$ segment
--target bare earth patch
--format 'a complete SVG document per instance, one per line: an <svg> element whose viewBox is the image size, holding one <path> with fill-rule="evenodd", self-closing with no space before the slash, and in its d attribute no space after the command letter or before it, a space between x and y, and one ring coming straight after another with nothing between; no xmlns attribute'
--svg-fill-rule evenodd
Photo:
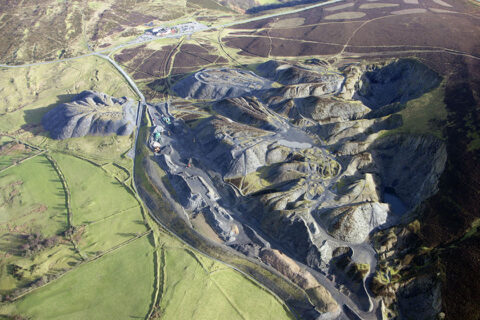
<svg viewBox="0 0 480 320"><path fill-rule="evenodd" d="M451 7L453 6L441 0L433 0L436 4L446 7Z"/></svg>
<svg viewBox="0 0 480 320"><path fill-rule="evenodd" d="M345 20L356 19L364 17L366 14L362 12L343 12L339 13L326 16L325 19L328 20Z"/></svg>
<svg viewBox="0 0 480 320"><path fill-rule="evenodd" d="M431 11L437 13L456 13L456 12L448 10L443 9L431 8L430 9Z"/></svg>
<svg viewBox="0 0 480 320"><path fill-rule="evenodd" d="M272 28L288 28L297 27L303 25L303 24L305 20L306 19L298 17L300 18L292 18L279 20L271 23L268 25Z"/></svg>
<svg viewBox="0 0 480 320"><path fill-rule="evenodd" d="M374 9L379 8L394 7L398 6L398 4L388 3L370 3L366 4L362 4L359 8L360 9Z"/></svg>
<svg viewBox="0 0 480 320"><path fill-rule="evenodd" d="M27 149L24 144L8 143L10 144L6 144L0 147L0 155L9 155L13 153L19 152L23 152L27 150Z"/></svg>
<svg viewBox="0 0 480 320"><path fill-rule="evenodd" d="M326 8L323 10L328 11L335 11L350 7L354 6L354 3L348 3L346 4L338 5L331 7Z"/></svg>
<svg viewBox="0 0 480 320"><path fill-rule="evenodd" d="M422 8L416 8L412 9L407 9L403 10L393 11L392 14L401 15L406 14L410 14L423 13L427 12L427 10Z"/></svg>

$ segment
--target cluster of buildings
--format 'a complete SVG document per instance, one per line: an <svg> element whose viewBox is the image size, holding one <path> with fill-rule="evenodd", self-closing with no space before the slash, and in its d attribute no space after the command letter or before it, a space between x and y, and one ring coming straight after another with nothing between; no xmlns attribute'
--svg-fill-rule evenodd
<svg viewBox="0 0 480 320"><path fill-rule="evenodd" d="M145 35L156 36L162 36L170 34L176 34L178 31L176 27L158 27L150 29L149 29L145 31Z"/></svg>
<svg viewBox="0 0 480 320"><path fill-rule="evenodd" d="M181 24L171 27L167 27L161 26L149 29L148 28L140 38L149 39L155 37L161 37L178 34L181 35L186 34L190 34L196 31L198 31L206 28L206 26L202 24L195 22L190 22Z"/></svg>

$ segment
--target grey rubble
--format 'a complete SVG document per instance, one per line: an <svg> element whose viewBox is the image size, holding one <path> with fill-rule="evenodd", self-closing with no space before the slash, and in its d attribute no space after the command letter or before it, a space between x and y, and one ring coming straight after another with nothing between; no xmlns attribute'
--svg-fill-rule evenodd
<svg viewBox="0 0 480 320"><path fill-rule="evenodd" d="M64 139L89 135L100 135L102 136L114 134L121 135L131 135L135 126L135 120L137 108L137 102L128 98L115 98L102 93L87 90L82 92L74 97L71 102L63 103L57 106L45 114L42 119L42 123L45 129L50 132L50 137L54 139Z"/></svg>
<svg viewBox="0 0 480 320"><path fill-rule="evenodd" d="M258 66L256 75L250 72L224 68L203 70L176 83L173 90L182 97L208 100L215 115L200 121L191 129L179 121L187 133L177 140L179 147L158 156L158 162L169 174L179 199L191 217L201 213L220 238L231 247L268 264L307 290L324 287L318 284L326 275L358 305L358 310L366 310L369 293L365 289L365 281L374 273L377 258L369 239L376 230L400 223L400 219L385 200L385 189L392 190L411 212L437 190L438 179L444 168L447 155L443 142L434 137L403 134L380 135L385 132L402 126L402 117L397 113L405 102L423 95L439 85L442 78L419 62L407 59L376 66L348 66L336 71L320 61L310 61L298 65L275 61L267 62ZM195 176L201 171L202 181L178 171L182 164L173 160L196 157ZM340 312L331 304L332 296L324 293L321 299L319 312ZM346 274L360 264L370 266L366 276L351 278ZM208 189L216 190L219 199L201 195ZM337 303L343 303L342 293L336 292ZM325 289L336 291L324 281ZM340 252L350 252L347 258ZM261 175L263 182L255 181ZM392 92L397 86L400 90Z"/></svg>

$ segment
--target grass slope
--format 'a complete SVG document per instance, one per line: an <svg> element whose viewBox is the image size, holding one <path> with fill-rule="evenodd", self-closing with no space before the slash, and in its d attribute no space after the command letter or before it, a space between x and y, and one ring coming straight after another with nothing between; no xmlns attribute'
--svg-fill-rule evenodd
<svg viewBox="0 0 480 320"><path fill-rule="evenodd" d="M102 169L86 161L64 154L56 153L54 156L65 176L68 184L71 191L72 199L73 221L74 225L86 224L98 221L118 212L134 207L138 207L138 203L122 184L110 176Z"/></svg>
<svg viewBox="0 0 480 320"><path fill-rule="evenodd" d="M83 265L56 281L36 291L19 301L15 306L18 313L37 319L121 319L144 318L148 311L152 296L154 278L153 249L148 237L143 237L93 262Z"/></svg>
<svg viewBox="0 0 480 320"><path fill-rule="evenodd" d="M2 228L0 232L4 231L8 222L11 228L15 228L19 231L30 231L39 232L46 236L51 236L65 229L67 221L65 207L65 198L61 182L58 176L49 162L44 156L37 156L15 167L10 168L0 174L0 187L1 191L0 206L0 223Z"/></svg>
<svg viewBox="0 0 480 320"><path fill-rule="evenodd" d="M447 110L444 102L445 90L444 84L440 86L416 99L409 101L405 109L398 113L402 115L403 121L403 125L399 131L402 132L416 134L421 134L428 133L442 139L442 128L447 118Z"/></svg>
<svg viewBox="0 0 480 320"><path fill-rule="evenodd" d="M57 140L47 139L43 145L43 147L51 150L55 150L68 153L73 154L93 160L97 163L106 164L113 161L125 167L130 168L132 164L132 160L124 155L132 148L133 140L133 136L120 136L112 135L110 136L87 136L79 138L71 138L63 140Z"/></svg>
<svg viewBox="0 0 480 320"><path fill-rule="evenodd" d="M180 248L176 249L171 248L165 251L165 291L161 300L162 319L285 319L289 319L289 314L284 310L282 305L270 294L237 272L211 260L204 257L200 257L188 250Z"/></svg>
<svg viewBox="0 0 480 320"><path fill-rule="evenodd" d="M28 234L39 233L46 237L62 233L67 228L67 219L65 205L65 197L62 186L61 181L48 160L43 156L38 156L0 173L0 294L26 284L40 276L59 269L68 267L69 262L76 261L75 256L68 244L64 244L31 257L23 257L20 247L25 241L23 237ZM9 269L11 265L16 265L21 268L16 278Z"/></svg>
<svg viewBox="0 0 480 320"><path fill-rule="evenodd" d="M0 136L0 170L2 170L24 159L25 159L34 154L34 150L31 149L22 144L17 143L12 139L8 137L4 136Z"/></svg>
<svg viewBox="0 0 480 320"><path fill-rule="evenodd" d="M21 128L26 132L41 133L42 129L37 127L45 113L59 103L71 100L73 96L84 90L95 90L119 97L128 96L135 98L135 94L117 71L106 61L97 57L86 57L79 60L14 69L0 69L0 86L3 90L0 94L0 131L18 134L17 130Z"/></svg>
<svg viewBox="0 0 480 320"><path fill-rule="evenodd" d="M107 250L142 233L147 231L139 204L131 193L120 183L100 168L86 161L57 152L54 156L66 178L72 196L72 221L75 226L85 225L85 230L79 243L79 248L91 256Z"/></svg>

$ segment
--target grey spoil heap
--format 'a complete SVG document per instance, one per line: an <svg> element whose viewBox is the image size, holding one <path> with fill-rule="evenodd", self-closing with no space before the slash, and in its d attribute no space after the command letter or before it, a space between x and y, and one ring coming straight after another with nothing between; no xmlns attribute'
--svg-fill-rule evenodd
<svg viewBox="0 0 480 320"><path fill-rule="evenodd" d="M102 93L90 91L84 91L74 97L71 102L63 103L46 113L42 119L42 123L45 129L49 131L52 138L57 139L65 139L73 137L80 137L88 135L109 135L113 134L122 135L130 135L135 127L135 121L137 109L137 102L128 98L115 98Z"/></svg>
<svg viewBox="0 0 480 320"><path fill-rule="evenodd" d="M214 114L189 127L183 120L170 118L166 103L148 107L149 114L155 126L150 137L150 144L156 153L155 161L167 173L178 201L183 207L182 217L190 221L200 214L225 244L274 268L307 291L324 318L335 318L342 312L342 306L363 318L374 318L378 305L371 297L366 285L373 275L377 262L376 254L369 240L371 232L397 223L401 216L394 213L384 194L386 189L394 193L408 210L415 208L420 202L436 192L438 180L446 161L445 145L436 138L401 134L381 135L402 126L402 118L396 113L410 100L421 96L439 85L441 78L433 71L413 60L401 60L385 66L347 66L339 70L332 69L326 62L308 61L303 64L290 64L271 61L260 65L255 73L238 69L206 69L177 82L172 89L182 97L206 100ZM156 132L171 131L159 141L155 140ZM395 94L383 94L396 88ZM173 120L167 124L165 117ZM282 86L271 86L276 82Z"/></svg>

